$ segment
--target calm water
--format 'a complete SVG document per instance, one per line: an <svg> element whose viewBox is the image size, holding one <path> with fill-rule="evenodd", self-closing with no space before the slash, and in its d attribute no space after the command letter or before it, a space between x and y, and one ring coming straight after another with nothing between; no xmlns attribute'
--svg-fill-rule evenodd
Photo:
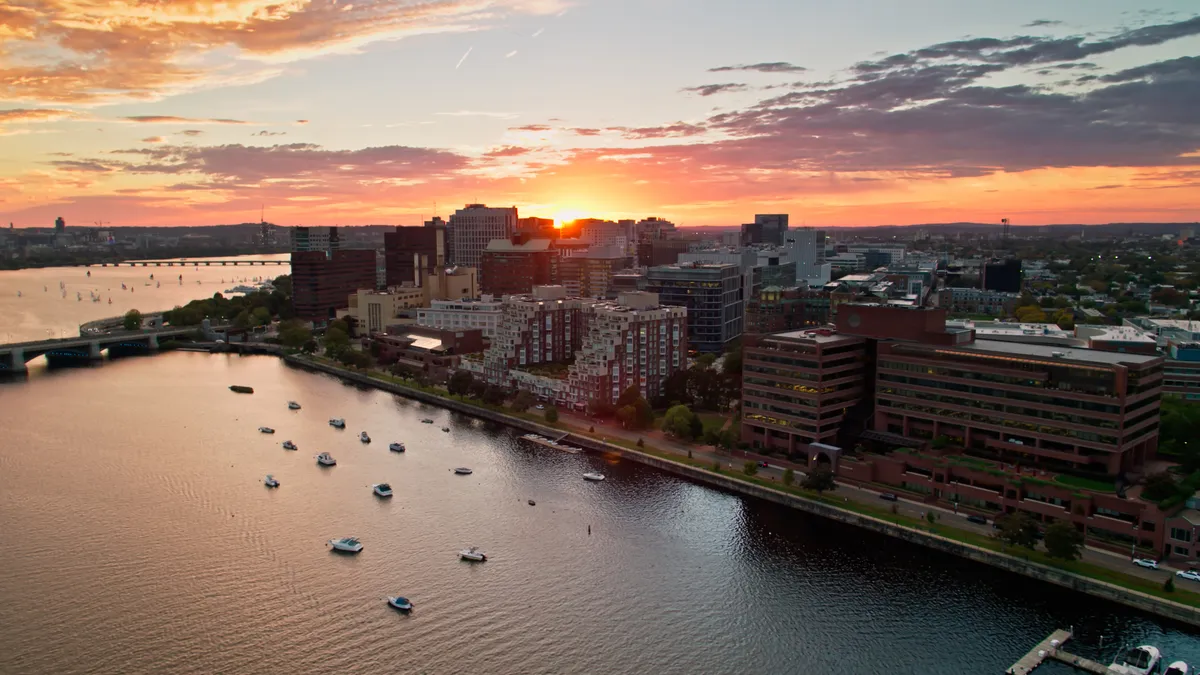
<svg viewBox="0 0 1200 675"><path fill-rule="evenodd" d="M107 362L100 367L33 372L28 379L0 385L0 673L258 673L268 663L287 672L526 673L877 673L925 675L997 674L1053 629L1074 625L1080 634L1075 650L1108 656L1119 641L1159 644L1168 657L1200 662L1200 643L1194 633L1112 605L764 503L729 495L636 464L523 446L511 430L291 368L272 358L175 353ZM353 534L366 546L356 558L330 553L325 541ZM413 599L417 609L406 617L386 607L384 597L398 592ZM480 545L492 559L478 566L457 561L458 549ZM373 497L370 484L390 481L397 495L387 502ZM340 463L326 470L313 462L318 451L330 451ZM587 470L602 470L610 479L597 485L580 479ZM252 385L257 393L237 396L226 388L233 383ZM283 482L276 491L260 484L268 472ZM388 452L392 439L406 442L407 454ZM327 426L335 415L348 420L344 432ZM376 442L363 446L356 435L365 428ZM475 469L467 478L451 474L461 464ZM296 453L280 449L285 438L301 446ZM273 437L256 432L260 424L278 429ZM289 398L304 404L300 412L285 409Z"/></svg>
<svg viewBox="0 0 1200 675"><path fill-rule="evenodd" d="M132 308L146 313L170 309L199 298L206 298L256 277L272 278L291 272L288 265L250 266L241 265L220 267L76 267L0 271L0 341L8 343L79 335L79 324L99 319L122 315ZM246 256L253 259L288 259L288 254ZM92 292L102 297L100 302L90 301ZM65 298L59 287L60 281L65 285ZM121 291L122 282L133 290Z"/></svg>

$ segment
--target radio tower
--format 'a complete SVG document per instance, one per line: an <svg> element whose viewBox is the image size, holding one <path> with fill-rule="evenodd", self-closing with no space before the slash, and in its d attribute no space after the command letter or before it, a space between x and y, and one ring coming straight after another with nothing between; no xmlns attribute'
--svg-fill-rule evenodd
<svg viewBox="0 0 1200 675"><path fill-rule="evenodd" d="M1010 220L1007 218L1002 218L1001 221L1003 228L1002 236L1003 240L1007 241L1010 236Z"/></svg>

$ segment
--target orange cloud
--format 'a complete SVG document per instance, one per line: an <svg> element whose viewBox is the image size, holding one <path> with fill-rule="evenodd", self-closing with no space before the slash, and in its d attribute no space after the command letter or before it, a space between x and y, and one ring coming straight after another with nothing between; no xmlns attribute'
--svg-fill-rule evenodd
<svg viewBox="0 0 1200 675"><path fill-rule="evenodd" d="M550 14L563 10L566 0L363 0L343 3L300 0L159 0L150 4L133 0L28 0L21 6L0 7L0 100L14 100L90 104L119 100L147 100L217 84L258 82L280 73L270 62L289 62L335 52L352 51L370 42L398 39L415 34L473 30L488 24L509 11L530 14Z"/></svg>

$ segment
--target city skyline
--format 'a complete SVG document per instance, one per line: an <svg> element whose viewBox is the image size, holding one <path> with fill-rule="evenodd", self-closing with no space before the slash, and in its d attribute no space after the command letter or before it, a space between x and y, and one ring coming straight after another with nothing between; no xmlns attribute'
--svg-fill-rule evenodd
<svg viewBox="0 0 1200 675"><path fill-rule="evenodd" d="M683 226L735 225L761 213L791 213L793 227L1011 220L1016 224L1196 221L1200 188L1200 16L1182 0L1127 12L1118 1L1045 6L1023 0L985 9L948 2L872 3L846 10L812 2L574 2L567 0L442 0L435 2L264 2L97 5L82 0L31 0L0 11L0 221L49 227L58 215L76 225L198 225L266 219L282 225L415 223L477 201L543 217L667 218Z"/></svg>

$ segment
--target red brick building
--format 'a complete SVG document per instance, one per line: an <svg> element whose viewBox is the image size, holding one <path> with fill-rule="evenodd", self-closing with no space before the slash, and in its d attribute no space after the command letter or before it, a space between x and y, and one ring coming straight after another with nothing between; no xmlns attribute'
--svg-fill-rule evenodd
<svg viewBox="0 0 1200 675"><path fill-rule="evenodd" d="M293 303L298 317L317 322L322 322L334 318L336 310L349 307L349 295L361 289L373 289L376 285L376 252L372 250L347 250L339 249L330 251L299 251L291 253L291 262L293 293Z"/></svg>
<svg viewBox="0 0 1200 675"><path fill-rule="evenodd" d="M397 227L394 232L384 233L384 248L387 286L399 286L405 283L416 283L416 255L424 256L428 267L425 271L430 274L438 267L444 265L446 249L445 238L446 229L442 220L436 219L420 227L415 226Z"/></svg>
<svg viewBox="0 0 1200 675"><path fill-rule="evenodd" d="M531 239L528 234L520 233L508 239L497 239L490 242L481 257L480 284L482 293L499 296L530 293L534 286L558 284L560 255L553 247L550 239Z"/></svg>
<svg viewBox="0 0 1200 675"><path fill-rule="evenodd" d="M479 329L457 330L447 330L415 326L406 326L394 334L373 334L369 340L378 362L385 365L398 365L409 371L422 373L434 380L446 380L449 370L458 367L461 355L480 352L485 348L482 333Z"/></svg>

